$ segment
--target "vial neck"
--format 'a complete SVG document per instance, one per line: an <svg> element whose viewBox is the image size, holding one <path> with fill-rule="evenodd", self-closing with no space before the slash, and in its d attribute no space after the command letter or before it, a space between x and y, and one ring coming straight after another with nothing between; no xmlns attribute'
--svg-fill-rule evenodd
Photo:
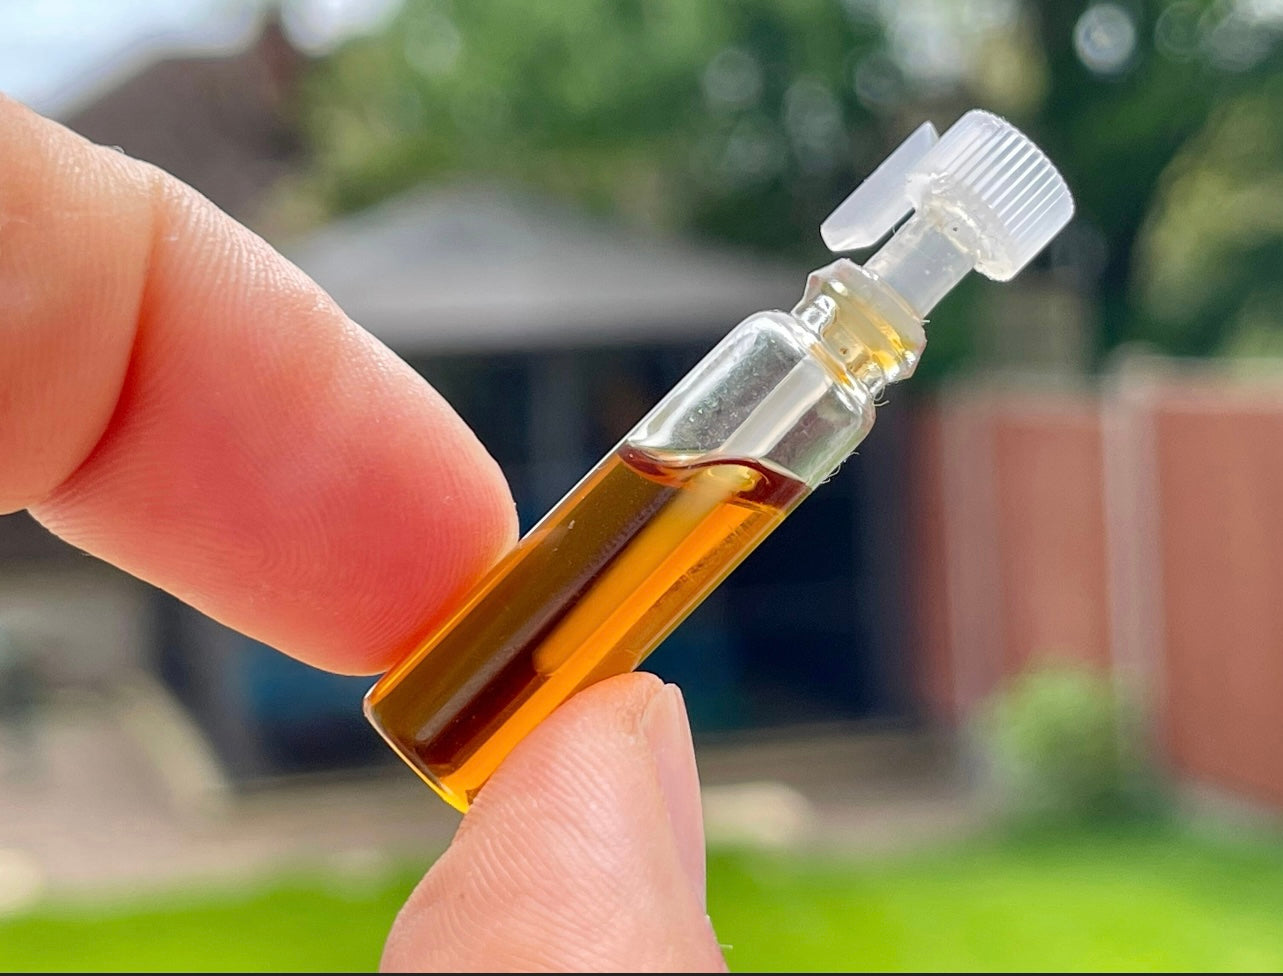
<svg viewBox="0 0 1283 976"><path fill-rule="evenodd" d="M876 396L887 383L897 382L912 374L926 341L922 320L881 280L862 267L844 258L810 273L804 295L792 313L812 333L835 364Z"/></svg>
<svg viewBox="0 0 1283 976"><path fill-rule="evenodd" d="M917 316L924 319L930 311L974 266L976 258L964 250L942 228L928 211L916 212L863 267L896 293Z"/></svg>

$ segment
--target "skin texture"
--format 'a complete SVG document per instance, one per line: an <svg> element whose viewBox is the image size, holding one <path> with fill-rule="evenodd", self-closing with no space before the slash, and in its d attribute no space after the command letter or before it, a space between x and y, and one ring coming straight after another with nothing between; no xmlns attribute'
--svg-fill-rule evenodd
<svg viewBox="0 0 1283 976"><path fill-rule="evenodd" d="M318 667L346 673L380 672L447 612L455 600L515 539L515 512L503 475L466 425L408 366L352 322L301 272L194 192L149 165L94 145L0 96L0 459L0 512L27 509L58 536L186 600L217 619ZM482 793L451 846L420 885L395 925L384 959L387 969L711 970L724 966L703 906L704 863L697 774L680 693L647 675L628 675L598 684L565 705L519 747Z"/></svg>

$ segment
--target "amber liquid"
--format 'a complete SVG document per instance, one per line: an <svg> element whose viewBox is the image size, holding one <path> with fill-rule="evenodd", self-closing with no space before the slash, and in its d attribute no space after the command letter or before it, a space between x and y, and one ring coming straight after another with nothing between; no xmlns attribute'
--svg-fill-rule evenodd
<svg viewBox="0 0 1283 976"><path fill-rule="evenodd" d="M366 695L366 714L385 738L449 803L463 810L513 747L573 692L597 680L634 669L808 493L805 484L756 460L665 457L626 447L606 458L480 582L459 610L435 634L392 669Z"/></svg>

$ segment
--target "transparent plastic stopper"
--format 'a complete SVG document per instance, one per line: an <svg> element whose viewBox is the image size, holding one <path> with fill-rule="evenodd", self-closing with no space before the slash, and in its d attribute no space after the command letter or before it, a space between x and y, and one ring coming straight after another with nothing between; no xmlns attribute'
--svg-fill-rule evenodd
<svg viewBox="0 0 1283 976"><path fill-rule="evenodd" d="M1073 216L1073 199L1061 175L1039 148L1013 125L985 111L969 111L939 138L929 122L918 128L822 223L821 234L830 249L838 252L873 245L890 233L911 210L914 214L864 266L896 291L922 317L972 268L995 280L1008 281L1036 256Z"/></svg>
<svg viewBox="0 0 1283 976"><path fill-rule="evenodd" d="M884 238L915 206L907 191L907 181L915 166L940 139L933 123L924 122L876 168L825 220L820 227L821 236L831 251L840 252L872 246Z"/></svg>

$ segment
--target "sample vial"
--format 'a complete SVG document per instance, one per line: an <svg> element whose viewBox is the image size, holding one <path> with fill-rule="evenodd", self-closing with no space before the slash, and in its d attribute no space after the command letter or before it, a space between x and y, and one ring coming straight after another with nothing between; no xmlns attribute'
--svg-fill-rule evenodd
<svg viewBox="0 0 1283 976"><path fill-rule="evenodd" d="M997 280L1011 279L1068 221L1074 206L1065 182L1040 150L1010 124L985 112L971 111L939 138L929 123L921 126L820 227L825 241L835 252L874 245L914 212L863 267L843 258L811 274L801 301L791 312L767 311L750 316L720 343L476 585L454 614L381 678L366 695L365 714L392 747L448 802L463 811L516 744L571 694L594 681L635 668L763 538L848 457L874 424L875 402L887 384L910 376L925 345L924 320L931 308L973 268Z"/></svg>

